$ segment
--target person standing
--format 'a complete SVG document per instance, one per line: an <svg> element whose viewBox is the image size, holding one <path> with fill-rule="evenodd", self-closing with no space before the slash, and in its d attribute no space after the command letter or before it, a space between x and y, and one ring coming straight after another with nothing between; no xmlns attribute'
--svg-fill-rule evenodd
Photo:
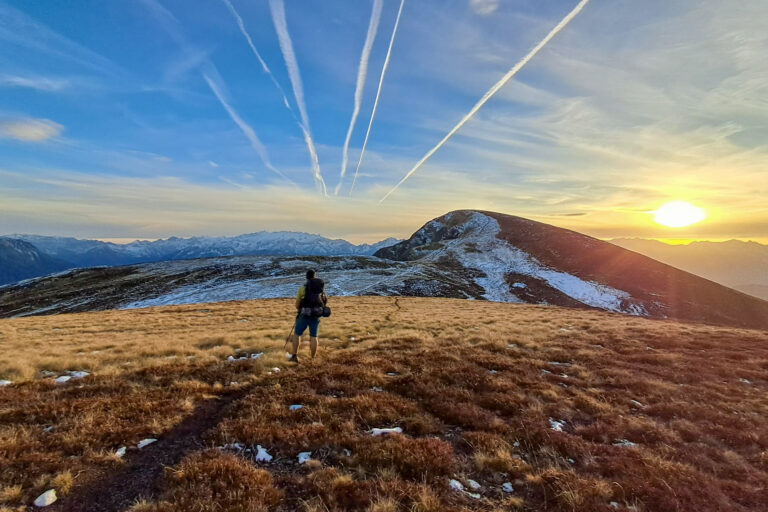
<svg viewBox="0 0 768 512"><path fill-rule="evenodd" d="M306 283L298 289L296 300L297 318L291 341L291 353L290 362L298 363L297 353L301 342L301 336L308 327L310 336L310 350L311 358L315 357L318 346L318 331L320 320L327 302L327 298L324 292L324 281L315 276L315 271L311 269L306 272Z"/></svg>

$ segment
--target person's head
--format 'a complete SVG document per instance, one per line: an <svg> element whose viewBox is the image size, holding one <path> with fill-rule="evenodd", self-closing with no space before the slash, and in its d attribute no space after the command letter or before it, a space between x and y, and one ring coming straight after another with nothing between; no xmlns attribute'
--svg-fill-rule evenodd
<svg viewBox="0 0 768 512"><path fill-rule="evenodd" d="M315 270L313 269L308 269L306 273L306 278L309 279L313 279L315 276Z"/></svg>

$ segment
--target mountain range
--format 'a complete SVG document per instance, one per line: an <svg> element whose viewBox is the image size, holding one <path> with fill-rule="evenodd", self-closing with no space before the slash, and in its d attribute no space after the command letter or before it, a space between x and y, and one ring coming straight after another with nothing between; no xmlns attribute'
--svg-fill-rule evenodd
<svg viewBox="0 0 768 512"><path fill-rule="evenodd" d="M768 303L618 246L579 233L522 218L490 212L463 210L452 212L428 222L407 240L379 249L371 256L252 256L222 257L77 270L0 289L0 317L68 312L294 296L306 268L315 267L326 282L328 295L396 295L458 298L587 308L652 318L665 318L768 330Z"/></svg>
<svg viewBox="0 0 768 512"><path fill-rule="evenodd" d="M683 245L672 245L653 240L624 238L611 240L611 242L622 247L645 255L657 260L746 293L768 300L768 246L753 241L747 242L736 240L721 242L698 241Z"/></svg>
<svg viewBox="0 0 768 512"><path fill-rule="evenodd" d="M26 247L27 259L21 254L13 257L16 264L9 266L0 277L0 285L40 276L63 269L128 265L141 263L227 256L256 255L312 255L316 256L371 255L379 249L399 241L392 238L373 244L355 245L340 239L329 239L318 235L296 232L262 232L231 237L204 237L182 238L174 237L153 241L137 241L126 244L118 244L94 240L21 234L2 237L6 244ZM0 260L5 268L5 253L0 252Z"/></svg>

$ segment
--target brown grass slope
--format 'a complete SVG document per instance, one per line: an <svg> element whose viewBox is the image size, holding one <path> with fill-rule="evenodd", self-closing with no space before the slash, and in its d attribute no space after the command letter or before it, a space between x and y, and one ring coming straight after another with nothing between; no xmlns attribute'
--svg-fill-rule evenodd
<svg viewBox="0 0 768 512"><path fill-rule="evenodd" d="M501 229L498 237L531 255L545 266L628 292L633 298L641 300L650 314L655 317L768 330L768 302L740 292L657 261L637 253L577 232L514 216L486 211L478 211L497 220ZM420 230L408 240L376 252L377 256L398 260L412 259L415 247L421 244ZM462 223L474 210L458 210L435 219L449 225Z"/></svg>
<svg viewBox="0 0 768 512"><path fill-rule="evenodd" d="M441 299L371 297L334 299L334 317L322 322L320 359L286 368L281 343L291 321L289 300L256 301L0 320L0 355L26 371L15 385L0 388L0 510L23 510L45 489L56 488L61 498L52 510L215 511L487 511L502 510L591 511L762 511L768 501L768 378L768 332L659 321L574 309ZM55 351L60 369L91 369L92 376L58 386L38 373L52 364L38 352ZM228 363L224 356L237 351L266 353L260 358ZM404 433L374 438L371 428L401 427ZM254 460L257 444L276 457L269 464ZM461 481L474 496L449 488L449 479ZM135 443L149 436L159 441L139 451ZM311 450L312 461L299 465L296 454ZM118 446L129 446L125 459L113 455ZM503 483L512 483L514 493L503 492Z"/></svg>

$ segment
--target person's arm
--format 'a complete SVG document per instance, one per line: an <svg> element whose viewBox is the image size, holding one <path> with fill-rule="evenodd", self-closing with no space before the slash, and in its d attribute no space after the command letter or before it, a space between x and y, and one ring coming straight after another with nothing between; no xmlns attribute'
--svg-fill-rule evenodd
<svg viewBox="0 0 768 512"><path fill-rule="evenodd" d="M297 293L295 304L295 305L297 312L300 310L301 306L301 301L303 297L305 291L303 286L301 287L300 287Z"/></svg>

